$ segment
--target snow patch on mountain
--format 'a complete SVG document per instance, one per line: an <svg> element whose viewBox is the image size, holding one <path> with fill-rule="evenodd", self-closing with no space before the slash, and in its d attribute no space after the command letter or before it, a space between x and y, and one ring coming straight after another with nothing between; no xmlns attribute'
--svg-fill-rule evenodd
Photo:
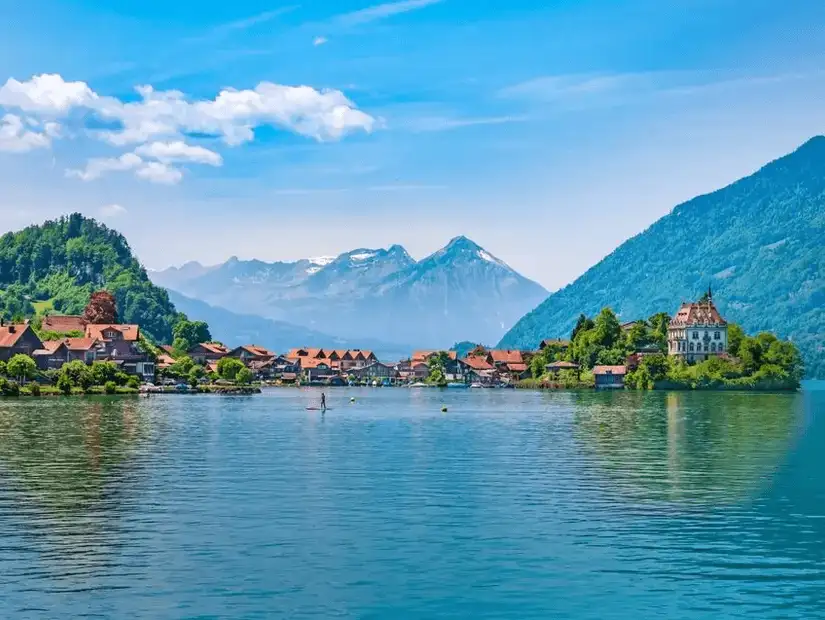
<svg viewBox="0 0 825 620"><path fill-rule="evenodd" d="M349 257L354 261L359 261L359 262L367 260L376 256L376 253L372 252L365 252L363 253L353 254Z"/></svg>

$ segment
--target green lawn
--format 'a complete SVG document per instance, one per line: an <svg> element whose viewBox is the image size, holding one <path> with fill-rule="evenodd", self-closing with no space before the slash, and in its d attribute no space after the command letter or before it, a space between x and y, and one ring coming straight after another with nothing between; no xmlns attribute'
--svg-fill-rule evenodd
<svg viewBox="0 0 825 620"><path fill-rule="evenodd" d="M35 311L38 316L43 316L48 311L54 311L53 299L48 299L50 300L32 302L32 307L33 305Z"/></svg>

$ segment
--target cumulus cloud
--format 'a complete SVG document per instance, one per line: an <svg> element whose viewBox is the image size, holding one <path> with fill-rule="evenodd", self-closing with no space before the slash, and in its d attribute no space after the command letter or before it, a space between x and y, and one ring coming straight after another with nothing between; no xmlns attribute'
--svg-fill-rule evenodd
<svg viewBox="0 0 825 620"><path fill-rule="evenodd" d="M106 219L117 217L123 215L127 213L127 209L119 204L112 204L101 207L100 211L100 215Z"/></svg>
<svg viewBox="0 0 825 620"><path fill-rule="evenodd" d="M59 130L55 123L49 123L42 133L34 131L28 128L21 117L11 114L6 114L0 120L0 151L18 153L30 151L36 149L50 147L51 139Z"/></svg>
<svg viewBox="0 0 825 620"><path fill-rule="evenodd" d="M143 164L142 158L133 153L126 153L118 157L112 158L94 158L89 160L84 170L67 170L67 176L78 178L84 181L91 181L99 178L107 173L132 170L137 168Z"/></svg>
<svg viewBox="0 0 825 620"><path fill-rule="evenodd" d="M190 162L218 166L223 163L220 154L203 147L184 144L183 139L186 135L196 134L218 138L229 146L237 146L255 139L254 129L261 126L277 127L320 142L337 141L354 132L372 132L378 125L378 120L360 110L339 90L320 90L307 86L288 86L264 81L251 89L225 88L213 99L191 100L178 90L158 91L148 85L137 87L138 100L125 102L117 98L96 93L85 82L67 82L58 74L43 74L22 82L10 79L0 87L0 107L17 110L33 116L44 123L43 134L18 128L7 120L5 131L14 137L14 143L26 142L33 148L49 145L51 138L60 137L60 126L56 122L78 108L90 112L100 119L114 124L114 128L91 131L92 136L115 146L138 145L135 153L125 153L119 157L90 160L84 171L70 171L70 175L87 180L115 170L134 169L140 178L167 183L180 181L181 172L167 164L177 162ZM142 156L157 161L141 166L134 161Z"/></svg>
<svg viewBox="0 0 825 620"><path fill-rule="evenodd" d="M177 162L188 162L204 164L215 166L222 166L223 158L217 153L203 147L189 145L180 140L172 142L154 142L140 146L135 150L136 154L157 160L165 164Z"/></svg>

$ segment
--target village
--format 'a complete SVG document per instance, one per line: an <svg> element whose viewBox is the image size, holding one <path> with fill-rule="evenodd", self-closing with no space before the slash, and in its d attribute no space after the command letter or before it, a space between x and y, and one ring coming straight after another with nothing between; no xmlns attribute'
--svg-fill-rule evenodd
<svg viewBox="0 0 825 620"><path fill-rule="evenodd" d="M624 388L626 375L638 367L645 356L665 353L662 346L641 346L628 352L621 364L598 364L585 368L567 355L571 340L547 339L534 351L489 349L479 346L462 354L453 350L420 350L399 361L380 360L371 350L304 347L278 353L256 344L228 347L218 342L200 342L181 350L169 345L153 346L144 341L139 325L91 321L88 312L83 315L48 315L41 318L37 331L31 322L7 323L0 321L0 361L7 362L16 355L30 356L40 372L58 371L69 363L78 361L88 365L107 361L145 386L177 386L183 390L202 384L229 379L266 385L459 387L492 388L524 387L539 374L545 378L545 385L554 378L575 377L579 386L583 372L590 378L589 388ZM716 356L727 357L729 324L720 316L710 294L698 302L684 303L667 324L667 355L690 364ZM624 335L643 322L634 321L615 326ZM222 360L237 360L230 377L222 369ZM115 303L105 291L92 295L109 304ZM548 362L535 365L536 356L543 356ZM37 333L58 336L42 339ZM181 359L188 363L181 373Z"/></svg>

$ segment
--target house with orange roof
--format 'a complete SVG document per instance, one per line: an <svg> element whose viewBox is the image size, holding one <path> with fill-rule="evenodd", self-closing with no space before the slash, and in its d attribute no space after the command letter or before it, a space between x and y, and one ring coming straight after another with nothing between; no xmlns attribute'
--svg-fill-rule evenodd
<svg viewBox="0 0 825 620"><path fill-rule="evenodd" d="M601 365L593 367L593 373L595 381L595 387L598 389L620 389L624 387L624 382L627 372L627 367L623 365L615 365L611 366Z"/></svg>
<svg viewBox="0 0 825 620"><path fill-rule="evenodd" d="M218 361L229 354L229 349L222 344L209 342L207 343L200 343L193 346L186 354L197 364L205 365L209 362Z"/></svg>
<svg viewBox="0 0 825 620"><path fill-rule="evenodd" d="M153 380L155 372L155 360L153 356L143 350L140 345L141 336L139 326L135 324L86 324L86 338L99 342L95 349L95 359L114 362L126 373L136 375L145 380Z"/></svg>
<svg viewBox="0 0 825 620"><path fill-rule="evenodd" d="M31 356L34 352L43 348L43 343L28 323L6 323L0 319L0 360L7 361L16 354L23 354Z"/></svg>
<svg viewBox="0 0 825 620"><path fill-rule="evenodd" d="M671 321L668 327L668 353L689 363L704 361L710 357L725 354L728 349L728 325L726 321L721 315L713 301L712 293L710 287L701 301L690 303L683 303Z"/></svg>
<svg viewBox="0 0 825 620"><path fill-rule="evenodd" d="M268 350L264 347L252 344L237 347L228 352L226 356L240 359L247 367L252 361L261 362L270 360L276 357L275 353Z"/></svg>
<svg viewBox="0 0 825 620"><path fill-rule="evenodd" d="M42 318L41 330L44 332L54 332L58 334L66 334L74 332L85 333L87 322L81 315L48 315Z"/></svg>
<svg viewBox="0 0 825 620"><path fill-rule="evenodd" d="M330 360L307 357L301 358L301 372L303 380L309 383L326 380L338 374L333 370Z"/></svg>

